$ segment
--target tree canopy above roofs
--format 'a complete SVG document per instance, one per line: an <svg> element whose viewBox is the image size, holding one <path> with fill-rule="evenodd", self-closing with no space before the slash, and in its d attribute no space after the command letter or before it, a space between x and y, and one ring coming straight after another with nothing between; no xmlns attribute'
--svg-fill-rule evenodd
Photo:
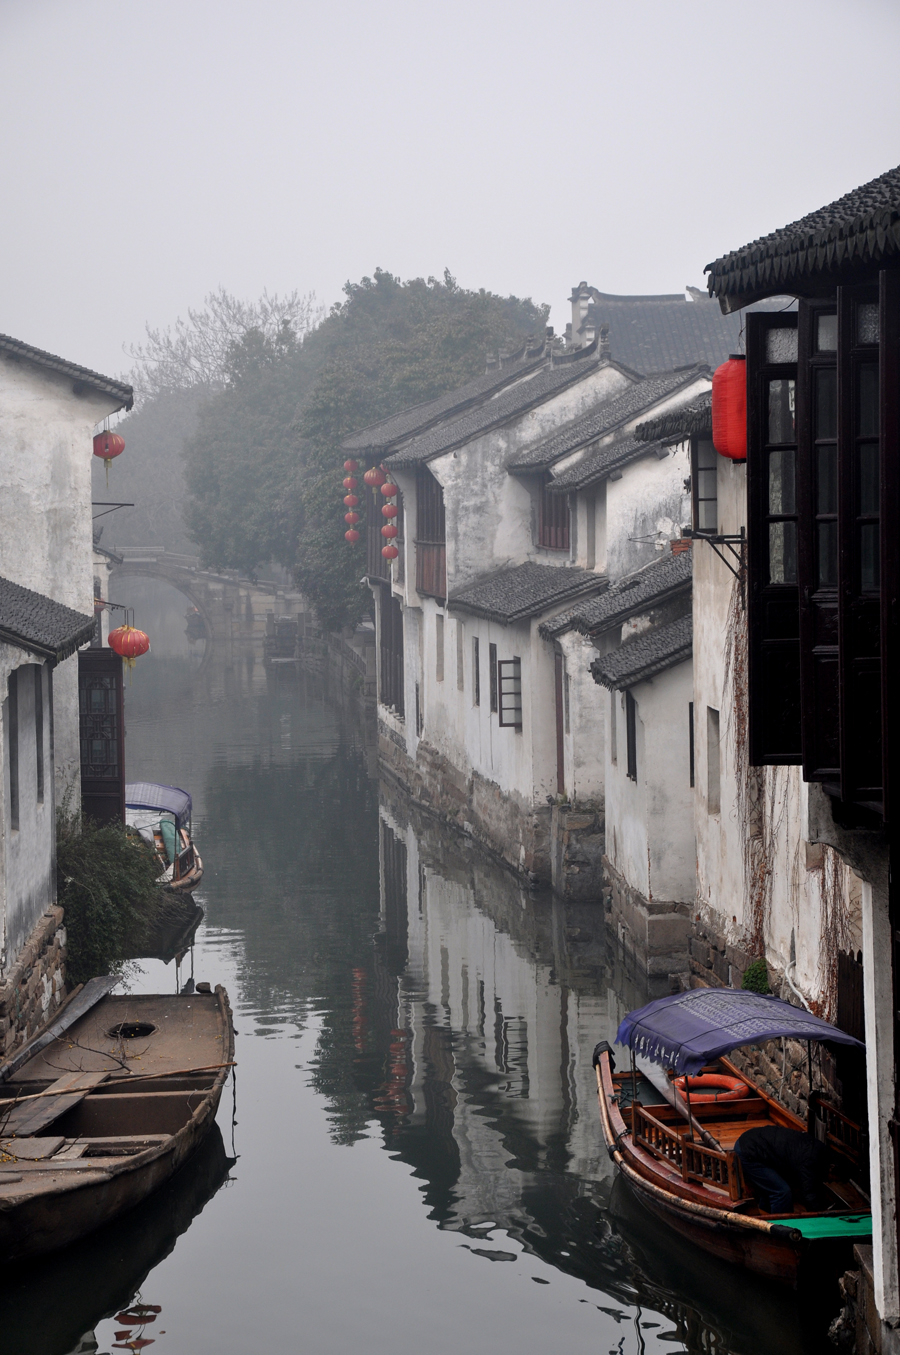
<svg viewBox="0 0 900 1355"><path fill-rule="evenodd" d="M163 333L148 330L148 343L138 352L137 385L150 392L202 385L209 393L186 451L186 523L206 565L239 569L250 575L273 560L291 570L300 589L311 599L326 630L357 622L371 601L360 581L364 568L362 541L353 547L344 540L342 441L353 432L409 406L433 398L482 373L488 350L516 346L544 329L548 309L523 299L461 288L452 276L404 281L380 269L373 277L345 285L344 298L324 317L316 315L312 297L268 298L246 307L221 291L207 298L206 309Z"/></svg>

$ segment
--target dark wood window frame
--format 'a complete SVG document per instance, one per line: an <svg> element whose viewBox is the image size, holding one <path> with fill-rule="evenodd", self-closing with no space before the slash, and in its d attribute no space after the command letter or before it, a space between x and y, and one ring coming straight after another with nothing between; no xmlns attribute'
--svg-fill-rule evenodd
<svg viewBox="0 0 900 1355"><path fill-rule="evenodd" d="M689 785L692 789L695 785L695 735L694 712L694 701L688 702L688 727L689 749Z"/></svg>
<svg viewBox="0 0 900 1355"><path fill-rule="evenodd" d="M567 493L551 493L552 477L548 471L542 478L539 489L538 534L538 544L545 549L566 551L570 549L570 510Z"/></svg>
<svg viewBox="0 0 900 1355"><path fill-rule="evenodd" d="M18 683L18 670L14 669L8 676L7 708L8 718L6 736L8 751L9 781L9 813L11 830L18 831L20 826L19 742Z"/></svg>
<svg viewBox="0 0 900 1355"><path fill-rule="evenodd" d="M498 674L497 669L498 659L497 644L489 643L489 696L490 712L498 712Z"/></svg>
<svg viewBox="0 0 900 1355"><path fill-rule="evenodd" d="M405 714L404 690L405 686L404 662L403 609L400 600L384 587L379 592L380 613L379 648L379 700L383 706L393 709L401 719Z"/></svg>
<svg viewBox="0 0 900 1355"><path fill-rule="evenodd" d="M692 526L695 533L707 535L718 535L717 475L719 458L711 439L693 436L690 445L691 468Z"/></svg>
<svg viewBox="0 0 900 1355"><path fill-rule="evenodd" d="M480 644L478 636L474 636L472 643L472 665L473 687L473 706L480 706L481 700L480 665Z"/></svg>
<svg viewBox="0 0 900 1355"><path fill-rule="evenodd" d="M499 705L499 724L501 728L511 728L518 731L522 731L522 693L521 660L517 655L508 660L498 660L497 666Z"/></svg>
<svg viewBox="0 0 900 1355"><path fill-rule="evenodd" d="M751 312L747 317L748 455L747 467L748 517L749 742L752 765L797 764L801 761L800 641L799 590L796 560L798 486L791 472L796 462L797 441L784 438L780 431L773 441L770 424L777 423L777 409L770 409L770 395L779 397L782 415L790 381L796 397L797 360L772 361L767 342L770 330L797 331L797 313ZM791 353L792 345L785 339L782 360Z"/></svg>
<svg viewBox="0 0 900 1355"><path fill-rule="evenodd" d="M625 691L626 752L626 776L633 781L637 782L637 705L630 691Z"/></svg>
<svg viewBox="0 0 900 1355"><path fill-rule="evenodd" d="M443 489L427 465L419 465L417 469L416 536L416 587L418 592L427 596L432 596L442 601L446 599L446 522L443 493Z"/></svg>
<svg viewBox="0 0 900 1355"><path fill-rule="evenodd" d="M44 718L43 665L38 664L33 666L34 680L34 715L35 737L36 773L36 798L38 803L43 803L45 796Z"/></svg>

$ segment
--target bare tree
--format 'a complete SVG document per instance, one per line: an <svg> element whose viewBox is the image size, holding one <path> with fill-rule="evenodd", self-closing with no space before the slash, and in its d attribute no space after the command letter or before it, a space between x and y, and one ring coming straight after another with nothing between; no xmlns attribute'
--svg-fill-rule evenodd
<svg viewBox="0 0 900 1355"><path fill-rule="evenodd" d="M302 295L295 291L282 298L264 291L259 300L248 303L233 297L223 287L205 296L203 308L188 311L186 320L179 317L172 328L154 329L147 325L147 343L129 346L128 352L134 363L130 378L140 400L165 391L203 386L213 390L223 386L232 352L249 331L258 331L271 342L288 329L296 339L301 339L323 319L325 308L318 305L314 293Z"/></svg>

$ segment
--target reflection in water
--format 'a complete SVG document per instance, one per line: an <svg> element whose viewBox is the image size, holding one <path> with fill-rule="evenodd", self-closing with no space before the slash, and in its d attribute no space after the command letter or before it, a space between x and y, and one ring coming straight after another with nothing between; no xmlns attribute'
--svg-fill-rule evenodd
<svg viewBox="0 0 900 1355"><path fill-rule="evenodd" d="M198 668L178 634L186 604L159 598L162 635L175 634L140 662L127 695L127 776L185 786L194 796L194 828L207 871L198 898L205 908L190 972L228 985L238 1030L237 1167L233 1186L199 1217L168 1258L177 1226L150 1247L137 1213L117 1224L118 1261L90 1260L101 1236L6 1286L0 1300L0 1329L24 1334L15 1350L61 1355L96 1327L101 1352L111 1351L118 1326L103 1317L140 1298L163 1307L157 1350L190 1350L195 1355L296 1348L298 1329L316 1355L483 1352L512 1355L564 1345L568 1355L678 1351L789 1355L824 1347L801 1330L795 1300L697 1252L649 1219L614 1175L601 1143L590 1057L595 1040L612 1035L623 1012L652 996L626 973L599 910L526 893L506 870L425 818L375 777L371 739L342 695L292 667L266 668L253 653L213 649ZM39 1332L24 1336L57 1272L61 1299ZM173 968L146 961L143 989L172 991Z"/></svg>
<svg viewBox="0 0 900 1355"><path fill-rule="evenodd" d="M37 1263L7 1270L0 1286L0 1350L18 1355L67 1355L71 1351L96 1351L92 1330L105 1317L133 1306L149 1273L172 1251L178 1239L224 1183L234 1159L227 1157L221 1133L216 1127L189 1162L163 1187L132 1212L64 1252L41 1259Z"/></svg>

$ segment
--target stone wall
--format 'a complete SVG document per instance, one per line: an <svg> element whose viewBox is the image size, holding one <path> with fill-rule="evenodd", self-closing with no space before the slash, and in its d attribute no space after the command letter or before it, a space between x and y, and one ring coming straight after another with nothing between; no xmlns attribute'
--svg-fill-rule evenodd
<svg viewBox="0 0 900 1355"><path fill-rule="evenodd" d="M521 797L503 793L499 786L473 771L467 774L454 766L424 739L419 740L415 762L408 757L402 737L379 715L378 724L378 750L381 769L396 781L412 799L454 827L462 830L491 852L534 882L550 881L550 807L531 806Z"/></svg>
<svg viewBox="0 0 900 1355"><path fill-rule="evenodd" d="M609 924L616 933L621 945L630 953L633 966L649 977L664 975L686 975L688 970L688 944L691 925L688 904L662 900L648 900L617 871L608 858L603 857L604 898Z"/></svg>
<svg viewBox="0 0 900 1355"><path fill-rule="evenodd" d="M45 1024L62 1002L66 993L65 977L66 935L61 907L53 907L43 914L28 938L0 986L0 1057L7 1057Z"/></svg>

